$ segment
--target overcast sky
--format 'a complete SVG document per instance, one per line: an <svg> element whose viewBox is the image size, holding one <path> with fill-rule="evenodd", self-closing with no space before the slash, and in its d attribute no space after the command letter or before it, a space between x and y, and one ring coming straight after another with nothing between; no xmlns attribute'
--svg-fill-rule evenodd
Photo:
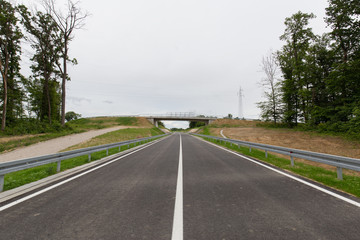
<svg viewBox="0 0 360 240"><path fill-rule="evenodd" d="M195 112L199 114L224 116L230 113L238 117L238 98L237 93L240 85L244 90L243 111L245 118L258 118L260 112L256 105L262 98L263 89L257 84L263 76L260 65L261 59L270 49L279 50L284 43L278 39L284 30L284 19L299 11L313 13L318 17L310 22L316 34L321 34L328 30L323 20L328 0L161 0L82 0L80 7L92 14L87 18L85 29L76 31L75 38L70 45L70 54L77 59L79 64L70 69L71 81L67 85L67 111L74 111L85 116L100 116L154 114L165 114L169 112ZM187 123L174 122L168 123L168 127L186 127ZM59 4L64 1L57 0Z"/></svg>

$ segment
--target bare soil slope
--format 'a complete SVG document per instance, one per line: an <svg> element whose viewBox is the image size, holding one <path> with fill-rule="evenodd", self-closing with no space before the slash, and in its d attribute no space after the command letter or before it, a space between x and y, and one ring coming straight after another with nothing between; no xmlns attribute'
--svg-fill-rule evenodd
<svg viewBox="0 0 360 240"><path fill-rule="evenodd" d="M339 137L327 136L321 136L303 132L273 129L268 129L252 127L242 128L223 128L223 134L229 138L252 142L261 143L292 148L324 153L344 156L356 158L360 158L360 144L355 142L345 140ZM215 135L220 136L221 128L215 128L210 131Z"/></svg>
<svg viewBox="0 0 360 240"><path fill-rule="evenodd" d="M252 142L267 144L310 151L355 158L360 159L360 143L355 141L351 141L335 136L326 136L314 133L289 130L285 129L271 129L259 127L255 127L257 122L252 121L232 120L217 120L215 123L216 128L210 128L210 134L221 137L220 131L223 130L224 135L229 138ZM327 169L334 169L327 165L296 159L299 161L305 162L309 164L323 167ZM357 171L354 175L360 175ZM230 126L232 127L225 127Z"/></svg>

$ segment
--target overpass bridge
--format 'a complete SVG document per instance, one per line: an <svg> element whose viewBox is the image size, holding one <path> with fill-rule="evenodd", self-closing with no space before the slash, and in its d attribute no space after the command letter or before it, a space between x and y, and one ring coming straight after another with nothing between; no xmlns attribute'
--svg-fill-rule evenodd
<svg viewBox="0 0 360 240"><path fill-rule="evenodd" d="M158 127L158 122L163 120L166 121L166 120L171 121L185 121L204 122L206 126L207 125L216 120L218 118L212 117L204 117L196 116L191 114L181 113L178 113L174 114L170 114L160 115L148 116L146 117L147 119L148 120L157 127Z"/></svg>

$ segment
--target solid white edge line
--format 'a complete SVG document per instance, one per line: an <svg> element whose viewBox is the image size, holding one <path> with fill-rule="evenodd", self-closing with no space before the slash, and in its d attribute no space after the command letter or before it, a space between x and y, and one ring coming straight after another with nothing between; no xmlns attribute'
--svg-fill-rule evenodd
<svg viewBox="0 0 360 240"><path fill-rule="evenodd" d="M228 138L223 134L223 130L221 130L220 133L223 138Z"/></svg>
<svg viewBox="0 0 360 240"><path fill-rule="evenodd" d="M344 201L355 206L360 207L360 203L345 197L333 192L316 185L296 177L279 170L276 169L261 163L257 161L240 154L230 150L218 145L212 143L205 140L202 140L207 143L217 147L233 154L252 162L256 164L261 166L278 173L290 178L294 180L304 184L327 194Z"/></svg>
<svg viewBox="0 0 360 240"><path fill-rule="evenodd" d="M46 188L34 193L27 196L14 201L1 207L0 208L0 212L2 211L18 204L32 198L48 191L64 184L94 171L112 163L128 156L142 150L155 144L159 142L161 142L159 141L150 144L134 151L124 155L120 157L105 163L97 167L93 168L78 175L77 175L65 180ZM160 141L164 140L166 138L164 138Z"/></svg>
<svg viewBox="0 0 360 240"><path fill-rule="evenodd" d="M183 165L182 148L182 144L181 133L180 136L180 146L179 155L178 174L177 179L176 194L174 212L173 224L172 233L172 240L183 240Z"/></svg>

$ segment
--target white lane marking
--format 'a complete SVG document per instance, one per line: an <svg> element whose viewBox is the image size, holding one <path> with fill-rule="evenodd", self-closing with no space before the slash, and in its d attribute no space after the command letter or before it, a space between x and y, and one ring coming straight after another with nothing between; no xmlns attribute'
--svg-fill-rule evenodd
<svg viewBox="0 0 360 240"><path fill-rule="evenodd" d="M48 191L78 178L82 176L92 172L103 167L112 163L128 156L142 150L155 144L159 142L154 142L144 147L134 151L115 159L105 163L97 167L91 169L87 171L75 176L70 178L51 186L34 193L22 198L10 203L0 207L0 212L6 209L16 205L27 200L39 195ZM162 138L161 141L165 139L167 138Z"/></svg>
<svg viewBox="0 0 360 240"><path fill-rule="evenodd" d="M217 147L233 154L252 162L268 169L283 175L301 183L302 183L315 189L325 193L339 199L344 201L357 207L360 207L360 203L345 197L333 192L316 185L296 177L276 169L266 165L254 160L242 155L222 147L204 140L207 143Z"/></svg>
<svg viewBox="0 0 360 240"><path fill-rule="evenodd" d="M172 236L171 240L183 240L183 166L182 147L182 143L181 134L180 137L180 145L179 156L178 175L177 180L176 195L174 213L173 223Z"/></svg>
<svg viewBox="0 0 360 240"><path fill-rule="evenodd" d="M220 133L223 138L228 138L223 134L223 130L221 130Z"/></svg>

